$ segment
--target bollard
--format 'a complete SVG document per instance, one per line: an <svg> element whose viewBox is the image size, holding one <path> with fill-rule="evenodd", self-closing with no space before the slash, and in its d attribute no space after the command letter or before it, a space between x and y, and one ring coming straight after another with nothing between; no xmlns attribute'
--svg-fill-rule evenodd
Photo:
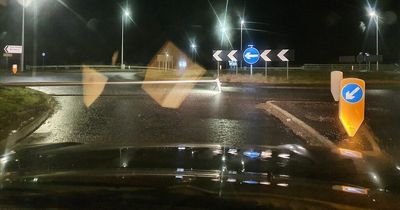
<svg viewBox="0 0 400 210"><path fill-rule="evenodd" d="M17 72L18 66L17 64L13 64L12 67L12 72L14 76Z"/></svg>

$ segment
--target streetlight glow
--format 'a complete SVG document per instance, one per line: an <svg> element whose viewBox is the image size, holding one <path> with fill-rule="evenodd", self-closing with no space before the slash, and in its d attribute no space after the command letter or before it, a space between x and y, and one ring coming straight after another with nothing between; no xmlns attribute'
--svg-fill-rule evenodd
<svg viewBox="0 0 400 210"><path fill-rule="evenodd" d="M376 17L377 15L375 11L370 11L369 14L370 17Z"/></svg>
<svg viewBox="0 0 400 210"><path fill-rule="evenodd" d="M130 15L130 11L127 9L124 10L124 15L127 17L131 16Z"/></svg>
<svg viewBox="0 0 400 210"><path fill-rule="evenodd" d="M122 15L121 32L121 69L123 69L125 68L124 63L124 33L125 23L128 18L131 19L130 14L131 14L129 9L127 7L126 9L122 9L123 14Z"/></svg>
<svg viewBox="0 0 400 210"><path fill-rule="evenodd" d="M376 27L376 53L377 59L376 66L376 70L379 71L379 16L376 11L376 10L370 7L367 12L368 12L368 14L375 23Z"/></svg>
<svg viewBox="0 0 400 210"><path fill-rule="evenodd" d="M226 26L223 26L221 29L222 32L225 33L226 33L227 29Z"/></svg>
<svg viewBox="0 0 400 210"><path fill-rule="evenodd" d="M245 22L242 18L241 23L242 27L245 23Z"/></svg>

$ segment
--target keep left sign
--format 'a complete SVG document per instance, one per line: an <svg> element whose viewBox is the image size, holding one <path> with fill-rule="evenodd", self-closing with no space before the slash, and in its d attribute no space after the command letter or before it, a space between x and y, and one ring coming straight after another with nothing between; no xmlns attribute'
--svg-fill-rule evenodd
<svg viewBox="0 0 400 210"><path fill-rule="evenodd" d="M348 135L352 137L355 135L362 124L364 120L365 114L365 81L355 78L346 78L341 81L340 88L339 111L339 117Z"/></svg>

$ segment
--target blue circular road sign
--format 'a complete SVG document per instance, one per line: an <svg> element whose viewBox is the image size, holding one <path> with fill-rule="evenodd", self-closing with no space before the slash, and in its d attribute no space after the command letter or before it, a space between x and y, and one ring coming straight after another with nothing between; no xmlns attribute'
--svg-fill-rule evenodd
<svg viewBox="0 0 400 210"><path fill-rule="evenodd" d="M364 95L363 90L358 84L350 83L343 87L342 92L341 90L341 95L346 102L354 104L360 102L362 99Z"/></svg>
<svg viewBox="0 0 400 210"><path fill-rule="evenodd" d="M249 47L251 48L247 48L244 52L243 55L244 61L248 64L252 65L258 62L260 57L260 53L259 52L256 48L252 47Z"/></svg>

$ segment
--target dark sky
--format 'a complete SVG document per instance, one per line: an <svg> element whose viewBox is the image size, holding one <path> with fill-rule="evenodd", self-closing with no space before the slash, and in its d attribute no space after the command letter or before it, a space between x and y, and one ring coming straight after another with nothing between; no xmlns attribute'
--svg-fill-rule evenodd
<svg viewBox="0 0 400 210"><path fill-rule="evenodd" d="M369 29L369 18L366 13L367 1L362 0L229 0L227 19L230 24L229 30L232 47L225 42L222 49L240 49L240 15L244 14L249 29L255 29L244 33L244 45L253 44L260 49L273 49L290 48L296 51L296 63L337 63L339 55L355 55L362 51L375 54L375 27L373 23ZM38 62L41 63L40 52L47 52L46 63L51 64L80 64L85 63L110 64L113 52L120 49L121 33L121 6L126 2L119 0L62 0L64 7L58 0L32 0L37 2L38 10L37 43L38 47ZM212 50L221 48L220 37L217 36L217 19L212 7L221 18L225 11L226 0L128 0L134 22L127 25L125 36L125 51L127 64L146 64L159 49L165 41L170 40L177 44L181 49L190 53L190 40L195 39L198 46L199 60L205 66L211 66ZM400 0L380 0L377 9L382 17L380 46L387 63L400 62ZM19 44L21 37L21 7L16 0L0 0L0 47L10 44ZM32 3L26 10L26 64L32 64L34 35L33 8ZM366 27L364 32L360 26L362 21Z"/></svg>

